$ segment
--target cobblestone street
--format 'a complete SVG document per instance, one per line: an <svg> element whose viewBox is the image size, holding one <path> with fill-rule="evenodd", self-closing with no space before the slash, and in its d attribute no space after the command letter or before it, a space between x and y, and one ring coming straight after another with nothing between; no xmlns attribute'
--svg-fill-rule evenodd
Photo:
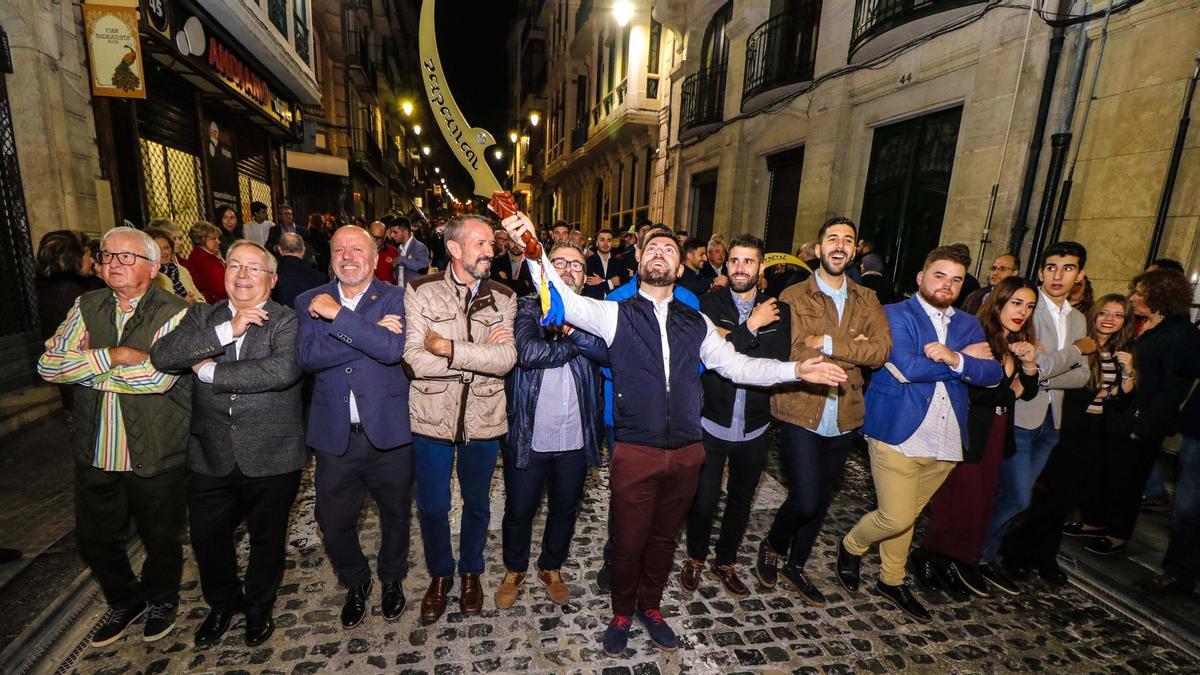
<svg viewBox="0 0 1200 675"><path fill-rule="evenodd" d="M592 473L566 574L574 599L562 609L545 600L537 583L526 583L519 603L503 613L492 607L491 595L503 573L499 559L499 526L503 500L499 469L493 485L490 567L484 579L487 598L482 616L469 618L452 611L434 626L419 625L417 608L427 581L414 538L413 572L405 586L410 605L397 623L384 622L377 605L365 623L347 632L337 623L342 595L323 552L314 519L311 475L294 509L287 575L276 608L277 634L266 644L253 650L243 645L240 618L216 648L196 650L190 636L206 615L193 562L187 561L180 619L171 636L149 645L139 641L140 631L105 649L77 649L58 658L63 671L106 674L199 672L311 673L334 670L357 672L602 672L611 673L697 672L980 672L1015 671L1085 672L1198 672L1200 663L1073 586L1053 594L1039 584L1020 597L963 603L926 595L936 620L929 626L918 625L864 592L849 598L832 578L834 541L870 503L869 480L862 466L854 461L809 568L831 599L827 609L806 609L783 587L736 602L710 579L693 597L682 593L673 579L663 609L682 637L682 649L669 655L652 649L642 629L634 627L629 649L621 659L606 658L597 642L608 615L608 600L595 587L607 513L605 473ZM747 566L785 490L770 474L761 485L741 562ZM368 551L377 540L376 516L372 510L362 523ZM80 632L104 609L98 599L80 618ZM869 555L863 573L873 575L877 558ZM457 607L457 585L450 604Z"/></svg>

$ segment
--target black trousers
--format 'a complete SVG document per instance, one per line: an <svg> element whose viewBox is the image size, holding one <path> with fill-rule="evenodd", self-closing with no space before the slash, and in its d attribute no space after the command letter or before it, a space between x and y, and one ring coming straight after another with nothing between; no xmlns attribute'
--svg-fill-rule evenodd
<svg viewBox="0 0 1200 675"><path fill-rule="evenodd" d="M1164 437L1156 436L1147 439L1118 438L1107 445L1106 486L1108 496L1105 525L1109 526L1109 535L1114 538L1126 540L1132 536L1139 513L1144 487L1160 454Z"/></svg>
<svg viewBox="0 0 1200 675"><path fill-rule="evenodd" d="M503 471L505 486L505 507L502 525L503 558L506 569L517 572L526 572L530 557L533 522L544 492L548 491L548 507L537 568L544 571L561 569L568 555L577 520L578 512L588 468L583 449L563 452L530 452L526 468L518 468L516 453L506 451Z"/></svg>
<svg viewBox="0 0 1200 675"><path fill-rule="evenodd" d="M826 437L797 425L781 422L783 466L789 481L788 496L776 515L767 539L773 550L781 554L787 552L787 566L802 568L806 563L824 520L834 491L842 479L845 463L852 446L853 432L833 437Z"/></svg>
<svg viewBox="0 0 1200 675"><path fill-rule="evenodd" d="M236 466L229 475L220 477L192 473L189 489L189 520L192 545L197 562L205 601L216 610L240 609L253 618L270 616L284 572L289 517L302 476L299 470L278 475L262 477L246 477ZM251 548L244 583L238 574L234 535L239 524L245 520Z"/></svg>
<svg viewBox="0 0 1200 675"><path fill-rule="evenodd" d="M1063 526L1085 498L1090 499L1089 491L1098 491L1102 494L1102 486L1097 485L1102 479L1102 463L1097 459L1103 456L1105 444L1110 441L1102 431L1102 415L1087 415L1087 423L1061 430L1059 442L1054 448L1034 488L1030 505L1022 522L1008 532L1002 544L1001 555L1007 560L1028 567L1037 567L1050 564L1056 559L1061 543Z"/></svg>
<svg viewBox="0 0 1200 675"><path fill-rule="evenodd" d="M364 433L351 433L346 454L339 456L316 451L316 518L322 533L326 550L339 581L347 587L364 585L371 579L370 568L359 541L358 524L367 494L375 500L380 516L381 542L377 560L377 573L382 582L400 581L406 577L408 569L412 491L414 476L413 449L411 444L392 449L379 449L372 446Z"/></svg>
<svg viewBox="0 0 1200 675"><path fill-rule="evenodd" d="M697 491L687 517L687 548L689 557L703 561L708 556L715 512L720 499L726 463L729 465L726 504L722 515L720 532L716 546L716 564L721 565L734 564L748 523L754 494L767 461L768 437L766 432L754 439L742 442L731 442L718 439L705 431L703 435L705 462L700 474Z"/></svg>
<svg viewBox="0 0 1200 675"><path fill-rule="evenodd" d="M141 601L156 602L177 602L182 571L182 538L186 507L186 471L182 466L151 477L141 477L131 472L112 472L77 464L75 470L75 532L80 555L98 581L109 605L118 608L131 607ZM127 553L126 532L131 518L147 553L139 579L133 571Z"/></svg>

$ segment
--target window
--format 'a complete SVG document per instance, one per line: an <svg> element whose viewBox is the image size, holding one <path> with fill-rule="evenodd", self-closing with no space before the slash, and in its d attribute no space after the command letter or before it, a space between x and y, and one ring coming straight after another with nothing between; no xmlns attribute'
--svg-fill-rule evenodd
<svg viewBox="0 0 1200 675"><path fill-rule="evenodd" d="M731 19L733 4L732 0L721 7L714 15L707 27L703 39L701 51L701 67L705 69L722 68L727 64L729 47L728 25Z"/></svg>
<svg viewBox="0 0 1200 675"><path fill-rule="evenodd" d="M308 0L293 0L294 35L293 40L296 52L303 62L310 64L308 16Z"/></svg>
<svg viewBox="0 0 1200 675"><path fill-rule="evenodd" d="M651 190L653 174L653 167L654 149L651 147L647 147L645 153L645 165L643 189L643 194L642 205L649 205L650 201Z"/></svg>
<svg viewBox="0 0 1200 675"><path fill-rule="evenodd" d="M795 225L804 155L804 148L800 147L771 155L766 159L770 180L764 239L767 252L784 252L791 253L795 236Z"/></svg>
<svg viewBox="0 0 1200 675"><path fill-rule="evenodd" d="M146 212L149 219L166 218L176 223L185 234L196 221L207 218L207 209L202 171L199 156L141 137L140 148L144 181ZM181 254L185 256L190 253L190 246L185 239L185 250Z"/></svg>
<svg viewBox="0 0 1200 675"><path fill-rule="evenodd" d="M626 25L622 33L622 57L620 65L620 70L618 80L623 81L626 79L628 67L629 57L630 41L631 25Z"/></svg>
<svg viewBox="0 0 1200 675"><path fill-rule="evenodd" d="M691 207L689 232L693 237L708 240L712 233L716 204L718 171L714 169L693 176L691 183Z"/></svg>
<svg viewBox="0 0 1200 675"><path fill-rule="evenodd" d="M268 17L270 22L285 39L288 35L288 23L287 0L267 0Z"/></svg>
<svg viewBox="0 0 1200 675"><path fill-rule="evenodd" d="M647 72L651 74L658 74L659 70L661 36L662 30L662 24L652 19L649 34L649 50L647 62Z"/></svg>

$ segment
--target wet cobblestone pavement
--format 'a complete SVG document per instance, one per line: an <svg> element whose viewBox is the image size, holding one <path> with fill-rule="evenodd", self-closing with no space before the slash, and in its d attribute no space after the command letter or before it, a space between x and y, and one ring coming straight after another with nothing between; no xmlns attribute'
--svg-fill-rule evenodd
<svg viewBox="0 0 1200 675"><path fill-rule="evenodd" d="M597 641L609 617L608 600L594 585L608 517L606 473L594 471L588 482L570 561L563 571L573 594L569 607L549 604L535 578L528 580L516 605L507 611L495 610L491 597L503 574L499 553L503 497L499 468L493 483L488 573L484 576L485 610L481 616L467 617L450 610L436 625L420 626L417 609L427 583L414 521L413 571L404 587L410 604L398 621L388 624L379 613L377 583L371 617L355 629L343 631L337 619L343 596L324 554L314 519L311 475L307 476L293 513L288 568L276 608L277 634L258 649L244 646L240 617L218 646L203 650L192 647L191 636L206 614L190 554L186 565L179 623L168 637L151 645L140 642L140 623L124 640L103 649L86 649L66 668L81 673L312 673L334 671L371 673L602 672L609 674L772 672L820 673L947 672L978 673L1018 671L1124 673L1200 672L1200 662L1072 586L1055 592L1037 583L1021 596L969 602L922 594L935 617L931 625L919 625L864 592L850 596L833 579L834 542L868 507L872 498L868 474L854 459L807 570L831 600L825 609L807 609L783 586L736 601L709 577L695 594L683 594L674 577L664 600L664 613L681 636L682 647L674 653L657 652L636 622L627 652L617 659L605 657ZM772 475L766 475L759 491L740 562L747 567L785 491ZM362 525L365 549L372 550L378 538L376 513L368 510ZM870 553L864 560L864 580L876 573L878 557ZM82 620L92 622L104 608L97 601ZM457 609L457 584L449 607Z"/></svg>

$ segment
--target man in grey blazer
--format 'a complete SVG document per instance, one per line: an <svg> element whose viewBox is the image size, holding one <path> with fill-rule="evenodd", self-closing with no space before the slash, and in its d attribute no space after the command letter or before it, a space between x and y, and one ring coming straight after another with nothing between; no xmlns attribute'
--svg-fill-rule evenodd
<svg viewBox="0 0 1200 675"><path fill-rule="evenodd" d="M178 328L153 345L152 362L164 371L194 371L193 411L188 452L190 532L204 596L211 612L195 634L195 644L202 647L218 643L236 613L246 614L246 644L256 646L267 640L274 630L272 611L284 569L289 514L308 458L301 412L301 371L294 354L298 324L293 310L268 299L276 280L277 261L262 245L242 239L228 248L224 282L229 300L210 305L196 304L185 315ZM243 520L248 527L251 551L244 581L238 576L234 532Z"/></svg>
<svg viewBox="0 0 1200 675"><path fill-rule="evenodd" d="M1085 277L1086 249L1076 242L1062 241L1051 245L1042 254L1039 272L1040 290L1034 317L1036 338L1039 344L1038 366L1040 385L1036 397L1030 401L1018 400L1015 407L1015 454L1002 463L999 488L988 526L988 536L981 558L981 572L1003 592L1012 594L1020 592L1012 577L1022 577L1026 571L1010 564L1007 558L1003 569L993 564L1010 523L1031 504L1033 484L1041 473L1059 439L1064 390L1085 387L1090 376L1087 355L1095 352L1096 344L1087 337L1086 321L1082 313L1071 307L1067 298L1076 281ZM1038 569L1039 575L1051 585L1063 585L1067 579L1055 563L1049 563Z"/></svg>

